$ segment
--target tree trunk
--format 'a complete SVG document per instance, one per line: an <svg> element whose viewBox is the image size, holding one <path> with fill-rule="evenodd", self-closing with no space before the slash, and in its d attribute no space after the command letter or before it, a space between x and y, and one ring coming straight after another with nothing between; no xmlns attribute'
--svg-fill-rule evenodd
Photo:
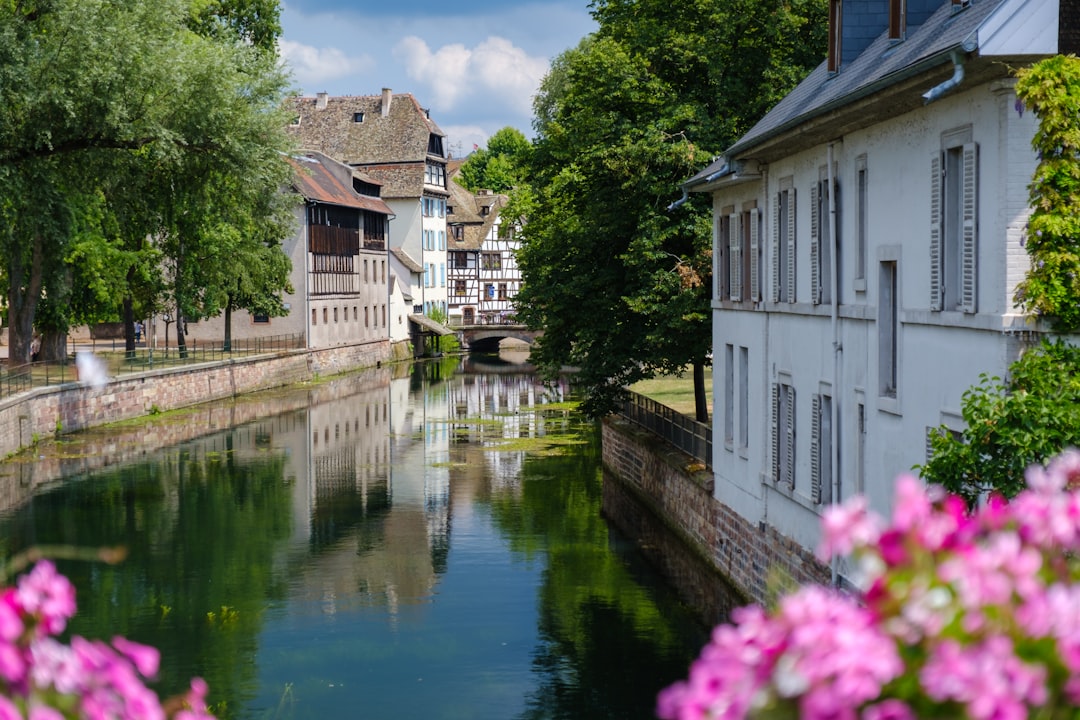
<svg viewBox="0 0 1080 720"><path fill-rule="evenodd" d="M133 301L130 294L124 297L122 303L122 311L124 326L125 348L125 356L129 359L134 359L136 352L136 346L134 328L134 324L135 320L134 316ZM127 274L128 287L130 288L135 282L135 270L133 265L129 270Z"/></svg>
<svg viewBox="0 0 1080 720"><path fill-rule="evenodd" d="M232 318L232 308L233 300L232 295L228 296L224 311L224 329L223 352L231 352Z"/></svg>
<svg viewBox="0 0 1080 720"><path fill-rule="evenodd" d="M695 401L695 414L697 422L708 423L709 419L706 390L704 378L704 364L699 361L694 363L693 368L693 374Z"/></svg>
<svg viewBox="0 0 1080 720"><path fill-rule="evenodd" d="M188 356L188 351L186 343L185 319L181 313L178 305L177 312L176 331L178 352L179 358L186 359Z"/></svg>
<svg viewBox="0 0 1080 720"><path fill-rule="evenodd" d="M9 267L9 366L23 365L31 361L31 348L35 313L43 282L43 242L40 236L35 236L31 257L30 269L26 268L22 258L17 253L11 257Z"/></svg>
<svg viewBox="0 0 1080 720"><path fill-rule="evenodd" d="M45 329L41 334L41 345L38 359L51 362L61 362L66 361L68 333L54 329Z"/></svg>

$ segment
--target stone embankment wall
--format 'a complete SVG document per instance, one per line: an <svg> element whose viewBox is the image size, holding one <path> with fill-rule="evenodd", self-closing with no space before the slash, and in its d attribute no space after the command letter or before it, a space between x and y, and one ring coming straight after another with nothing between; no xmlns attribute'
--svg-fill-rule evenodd
<svg viewBox="0 0 1080 720"><path fill-rule="evenodd" d="M606 480L622 483L673 532L681 537L691 549L702 556L749 601L767 604L775 593L774 580L798 583L829 583L830 571L795 541L782 535L767 524L753 525L713 497L713 477L711 471L701 469L692 458L672 448L654 435L616 416L604 420L602 431L602 454ZM605 507L605 512L614 523L621 525L617 510Z"/></svg>
<svg viewBox="0 0 1080 720"><path fill-rule="evenodd" d="M57 433L73 432L112 422L130 419L154 412L172 410L366 367L373 367L392 358L395 353L389 341L314 350L299 350L277 355L249 357L156 370L114 378L104 389L94 389L75 382L35 389L0 401L0 457L27 447L36 440Z"/></svg>
<svg viewBox="0 0 1080 720"><path fill-rule="evenodd" d="M215 402L200 403L179 414L153 416L133 424L116 426L86 433L77 442L65 444L61 452L48 452L39 456L25 455L4 464L0 480L0 512L6 512L27 502L41 488L55 482L86 475L106 467L132 461L165 447L171 447L273 415L303 410L327 400L351 397L374 387L388 387L393 374L404 366L386 365L380 368L371 367L363 372L279 393L247 395Z"/></svg>

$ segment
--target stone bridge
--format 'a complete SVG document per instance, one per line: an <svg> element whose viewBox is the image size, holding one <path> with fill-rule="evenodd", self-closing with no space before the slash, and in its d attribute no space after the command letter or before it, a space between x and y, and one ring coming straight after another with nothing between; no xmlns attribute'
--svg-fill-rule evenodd
<svg viewBox="0 0 1080 720"><path fill-rule="evenodd" d="M464 325L453 328L459 332L463 346L474 352L497 352L499 348L499 342L504 339L516 339L532 345L535 340L542 332L528 329L525 325L511 324L481 324L479 325Z"/></svg>

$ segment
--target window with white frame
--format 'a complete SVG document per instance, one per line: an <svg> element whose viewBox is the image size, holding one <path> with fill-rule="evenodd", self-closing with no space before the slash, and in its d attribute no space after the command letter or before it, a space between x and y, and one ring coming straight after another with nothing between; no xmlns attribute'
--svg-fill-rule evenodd
<svg viewBox="0 0 1080 720"><path fill-rule="evenodd" d="M748 347L739 347L739 354L738 420L739 432L739 448L748 449L749 437L749 377Z"/></svg>
<svg viewBox="0 0 1080 720"><path fill-rule="evenodd" d="M867 155L857 156L855 164L856 183L855 200L855 258L854 287L856 291L866 291L867 254L868 240L868 211L867 207L868 183Z"/></svg>
<svg viewBox="0 0 1080 720"><path fill-rule="evenodd" d="M780 180L780 190L777 195L773 211L772 246L772 302L794 303L796 299L795 283L796 279L796 227L795 223L796 195L792 177L787 177Z"/></svg>
<svg viewBox="0 0 1080 720"><path fill-rule="evenodd" d="M880 263L878 297L878 360L879 396L883 397L896 398L898 386L898 282L896 261L884 261Z"/></svg>
<svg viewBox="0 0 1080 720"><path fill-rule="evenodd" d="M724 438L725 446L730 450L734 442L735 424L735 378L734 355L734 346L726 343L724 362L724 396L725 402L724 425Z"/></svg>
<svg viewBox="0 0 1080 720"><path fill-rule="evenodd" d="M936 311L961 311L967 313L976 313L977 251L978 147L971 139L971 128L966 128L943 135L941 152L935 154L931 161L930 309Z"/></svg>
<svg viewBox="0 0 1080 720"><path fill-rule="evenodd" d="M834 224L833 222L832 205L836 206L836 217L839 217L839 185L835 178L830 195L827 167L823 166L819 172L819 179L811 188L811 238L810 242L811 258L810 268L811 274L811 299L814 304L827 304L832 302L833 284L833 253L839 251L839 243L833 237ZM840 266L839 257L837 257L836 268Z"/></svg>
<svg viewBox="0 0 1080 720"><path fill-rule="evenodd" d="M795 391L789 380L782 378L780 381L773 383L771 395L771 440L772 472L775 483L785 485L793 491L795 484Z"/></svg>
<svg viewBox="0 0 1080 720"><path fill-rule="evenodd" d="M812 404L811 453L811 500L818 504L830 504L832 500L832 489L834 476L833 457L833 444L835 440L832 424L832 397L824 392L813 395Z"/></svg>

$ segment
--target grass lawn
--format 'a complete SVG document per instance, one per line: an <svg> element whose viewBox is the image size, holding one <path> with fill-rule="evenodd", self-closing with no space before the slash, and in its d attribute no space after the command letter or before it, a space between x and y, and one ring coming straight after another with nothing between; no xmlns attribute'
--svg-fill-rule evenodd
<svg viewBox="0 0 1080 720"><path fill-rule="evenodd" d="M688 366L682 377L668 376L661 376L647 380L641 381L630 386L630 390L653 399L681 413L693 417L695 409L692 368ZM709 412L711 418L712 412L712 367L705 367L705 385Z"/></svg>

